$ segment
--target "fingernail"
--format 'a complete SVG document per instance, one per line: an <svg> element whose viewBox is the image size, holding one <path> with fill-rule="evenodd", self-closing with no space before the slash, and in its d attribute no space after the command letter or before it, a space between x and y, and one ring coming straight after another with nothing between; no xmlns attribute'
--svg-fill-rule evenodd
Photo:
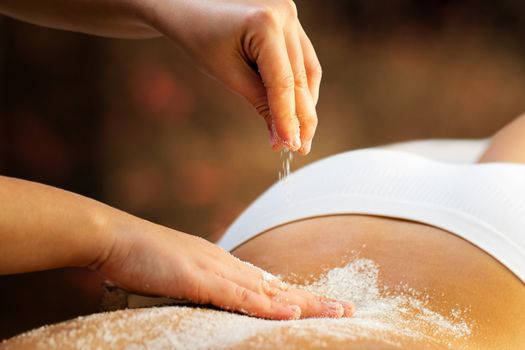
<svg viewBox="0 0 525 350"><path fill-rule="evenodd" d="M301 146L301 142L299 133L297 133L294 138L292 145L297 151Z"/></svg>
<svg viewBox="0 0 525 350"><path fill-rule="evenodd" d="M326 305L328 309L328 317L339 318L343 316L345 311L343 306L341 303L335 302L328 302L324 304Z"/></svg>
<svg viewBox="0 0 525 350"><path fill-rule="evenodd" d="M290 142L290 147L291 145L292 150L296 150L300 149L301 146L301 142L299 134L297 133Z"/></svg>
<svg viewBox="0 0 525 350"><path fill-rule="evenodd" d="M307 154L310 152L311 148L312 141L310 140L308 141L307 141L303 144L302 149L302 154L306 155Z"/></svg>
<svg viewBox="0 0 525 350"><path fill-rule="evenodd" d="M290 307L289 305L289 309L292 313L292 315L290 319L295 320L299 319L301 315L301 309L299 306L295 305L291 305Z"/></svg>
<svg viewBox="0 0 525 350"><path fill-rule="evenodd" d="M263 280L262 283L262 288L265 294L266 294L269 296L274 296L276 295L281 291L277 288L273 287L265 280Z"/></svg>
<svg viewBox="0 0 525 350"><path fill-rule="evenodd" d="M355 312L355 308L353 304L349 302L341 302L342 305L344 309L344 317L349 317L353 316L354 312Z"/></svg>

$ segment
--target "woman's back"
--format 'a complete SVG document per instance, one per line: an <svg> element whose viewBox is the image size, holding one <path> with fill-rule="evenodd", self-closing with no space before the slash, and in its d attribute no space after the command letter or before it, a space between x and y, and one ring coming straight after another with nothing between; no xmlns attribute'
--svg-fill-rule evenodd
<svg viewBox="0 0 525 350"><path fill-rule="evenodd" d="M121 348L162 349L181 348L204 349L296 349L350 349L523 349L525 326L525 289L521 281L493 258L468 242L442 230L418 223L370 216L342 215L313 218L284 225L256 237L234 251L237 256L281 276L290 283L301 284L307 289L328 296L351 299L356 305L356 313L352 318L334 319L309 319L293 321L268 321L216 310L173 306L160 308L126 310L96 315L41 329L14 339L4 349L50 347L57 343L63 348Z"/></svg>
<svg viewBox="0 0 525 350"><path fill-rule="evenodd" d="M421 331L417 338L425 338L429 345L435 343L446 348L503 349L521 349L525 344L525 318L522 311L525 307L525 288L519 279L491 256L468 242L443 230L418 223L370 216L342 215L308 219L279 227L253 239L234 251L239 258L249 261L289 280L302 283L319 277L328 269L344 266L350 261L365 260L377 268L378 278L369 282L378 284L382 300L388 304L388 296L404 296L413 309L402 315L397 310L383 309L384 314L377 314L377 327L383 327L382 319L392 317L412 317L411 327ZM361 305L357 304L355 317L360 317L360 306L366 308L369 300L363 300ZM407 339L407 343L402 343L401 348L408 349L413 339ZM400 329L393 329L390 336L395 337L401 333ZM447 327L449 332L444 331L441 327ZM422 348L419 343L414 349Z"/></svg>
<svg viewBox="0 0 525 350"><path fill-rule="evenodd" d="M300 221L286 222L242 243L233 253L239 257L281 276L290 282L304 285L306 289L329 295L347 296L356 301L356 314L352 319L313 319L279 322L262 320L215 310L181 307L127 310L91 316L27 333L0 345L1 349L52 347L57 344L62 348L125 348L158 349L185 348L200 349L243 348L266 349L326 348L335 349L523 349L525 345L525 288L523 282L500 262L473 244L445 230L422 223L370 215L327 215L322 217L304 218ZM525 154L519 152L525 148L525 116L501 132L482 159L486 161L503 161L525 163Z"/></svg>

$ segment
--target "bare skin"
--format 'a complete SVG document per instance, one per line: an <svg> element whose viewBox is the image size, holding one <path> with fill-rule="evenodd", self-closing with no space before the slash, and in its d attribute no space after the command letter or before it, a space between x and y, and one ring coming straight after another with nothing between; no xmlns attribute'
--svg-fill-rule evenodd
<svg viewBox="0 0 525 350"><path fill-rule="evenodd" d="M261 278L261 271L246 265L216 246L199 238L145 221L81 196L44 185L0 176L0 273L7 274L70 266L90 266L118 285L137 292L181 298L272 319L285 319L323 315L337 317L351 314L352 306L328 300L297 290L286 290L288 302L277 302L273 296L282 288L279 281L268 283ZM195 59L202 68L248 100L264 118L271 135L271 141L274 151L285 147L303 154L309 153L317 122L315 108L318 98L321 75L319 62L312 45L300 24L295 4L288 0L219 0L53 0L44 2L36 0L0 0L0 13L35 24L98 35L127 38L145 38L165 35L173 40Z"/></svg>
<svg viewBox="0 0 525 350"><path fill-rule="evenodd" d="M146 221L82 196L40 184L0 176L0 274L9 274L71 266L91 267L119 286L138 293L168 296L216 306L266 318L279 319L288 319L326 315L336 317L351 313L351 305L346 306L291 288L285 291L278 280L271 282L263 281L261 270L248 266L217 246L202 239ZM278 290L288 295L288 301L278 302L274 297Z"/></svg>
<svg viewBox="0 0 525 350"><path fill-rule="evenodd" d="M299 20L294 2L290 0L127 0L55 0L42 2L38 0L2 0L0 4L0 13L40 25L104 36L127 38L146 38L164 35L173 40L195 59L202 69L220 81L227 87L247 99L264 119L269 132L272 148L277 151L285 147L304 155L309 153L317 124L316 105L318 100L321 77L321 67L314 49Z"/></svg>
<svg viewBox="0 0 525 350"><path fill-rule="evenodd" d="M326 269L342 265L352 251L362 257L376 261L380 267L381 285L391 287L403 282L418 290L427 291L431 296L431 308L446 315L454 305L471 309L471 322L476 325L472 335L466 343L455 343L455 339L442 339L443 344L453 343L455 348L522 350L525 344L525 286L514 274L485 252L468 242L446 231L419 223L369 216L345 215L314 218L292 223L276 228L254 238L232 252L236 255L281 276L307 278L310 274L319 275ZM504 162L525 163L525 116L521 116L497 133L493 138L490 146L482 156L479 162ZM408 349L421 349L430 344L414 344L408 341L399 348ZM376 348L372 342L362 341L356 349ZM333 345L337 349L337 342L334 338Z"/></svg>
<svg viewBox="0 0 525 350"><path fill-rule="evenodd" d="M456 306L472 310L468 317L475 326L473 334L466 343L456 344L454 339L441 339L444 344L452 342L460 349L469 345L484 349L520 349L523 344L523 336L525 329L525 315L520 311L525 309L525 288L522 282L496 260L478 248L458 237L440 229L417 223L377 217L347 215L314 218L285 225L262 234L235 250L234 254L283 277L308 279L311 274L319 276L327 269L344 265L352 254L375 261L380 267L380 284L391 288L403 283L419 291L427 291L431 298L430 308L442 314L448 314ZM408 349L408 345L404 343L403 348ZM410 348L419 349L420 345Z"/></svg>
<svg viewBox="0 0 525 350"><path fill-rule="evenodd" d="M439 339L437 343L410 339L400 339L399 345L385 344L381 340L365 339L342 342L328 334L315 334L316 338L322 337L328 347L334 349L448 349L450 345L453 349L514 350L523 349L525 329L525 286L516 276L488 254L466 241L446 231L420 223L370 216L343 215L312 218L287 224L268 231L247 242L233 251L235 255L269 271L297 281L309 279L311 274L319 275L329 268L343 265L354 254L373 260L380 266L380 285L393 287L401 282L430 295L430 309L446 314L454 307L470 309L468 320L472 326L472 335L466 339ZM498 133L480 161L498 161L502 159L510 162L525 163L525 156L513 148L525 149L525 126L523 116ZM283 327L281 336L268 335L254 339L261 348L302 349L316 348L308 337L295 337ZM37 337L32 339L14 338L2 345L7 349L32 349L41 339ZM155 324L163 324L176 333L178 325L173 322L174 317L183 315L183 310L173 308L173 317L156 319ZM47 328L46 337L68 333L72 326L71 321ZM81 327L77 338L90 337L89 327ZM126 317L122 314L111 313L106 319ZM122 311L127 315L143 312L139 309ZM251 339L233 348L243 349L247 347ZM100 339L100 347L104 348L105 343ZM83 326L89 326L91 321L85 321Z"/></svg>

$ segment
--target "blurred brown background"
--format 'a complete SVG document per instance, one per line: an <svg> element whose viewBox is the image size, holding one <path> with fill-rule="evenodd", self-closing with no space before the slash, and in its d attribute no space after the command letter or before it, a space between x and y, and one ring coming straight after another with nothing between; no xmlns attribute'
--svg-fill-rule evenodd
<svg viewBox="0 0 525 350"><path fill-rule="evenodd" d="M229 225L238 213L276 179L280 166L280 156L270 151L264 123L246 102L221 87L219 83L200 73L172 43L165 39L134 41L107 39L41 28L0 17L0 173L50 184L92 197L132 213L186 232L214 239ZM519 0L486 1L351 0L304 1L297 1L302 23L313 42L324 69L324 77L318 111L320 122L312 153L306 158L296 158L292 165L294 169L325 156L351 149L410 139L442 137L476 138L488 136L525 109L525 5ZM56 271L0 277L0 339L39 325L97 311L101 293L99 277L89 270L65 269Z"/></svg>

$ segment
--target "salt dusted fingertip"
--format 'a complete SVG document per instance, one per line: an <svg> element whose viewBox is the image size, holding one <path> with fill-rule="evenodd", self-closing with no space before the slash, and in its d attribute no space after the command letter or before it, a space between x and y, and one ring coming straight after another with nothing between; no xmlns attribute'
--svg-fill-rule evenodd
<svg viewBox="0 0 525 350"><path fill-rule="evenodd" d="M296 320L300 319L302 311L300 307L297 305L290 305L289 307L292 312L292 318L291 316L290 320Z"/></svg>
<svg viewBox="0 0 525 350"><path fill-rule="evenodd" d="M355 308L352 302L341 302L342 305L344 309L344 313L343 317L349 317L353 316L355 312Z"/></svg>
<svg viewBox="0 0 525 350"><path fill-rule="evenodd" d="M274 287L267 281L263 279L261 283L262 289L265 294L272 297L278 294L280 291L278 288Z"/></svg>
<svg viewBox="0 0 525 350"><path fill-rule="evenodd" d="M344 308L342 304L337 302L331 301L323 303L324 305L327 309L323 314L324 317L336 318L340 318L343 317L344 313Z"/></svg>
<svg viewBox="0 0 525 350"><path fill-rule="evenodd" d="M289 290L289 286L288 284L284 282L279 280L278 285L279 289L282 291L287 291Z"/></svg>

